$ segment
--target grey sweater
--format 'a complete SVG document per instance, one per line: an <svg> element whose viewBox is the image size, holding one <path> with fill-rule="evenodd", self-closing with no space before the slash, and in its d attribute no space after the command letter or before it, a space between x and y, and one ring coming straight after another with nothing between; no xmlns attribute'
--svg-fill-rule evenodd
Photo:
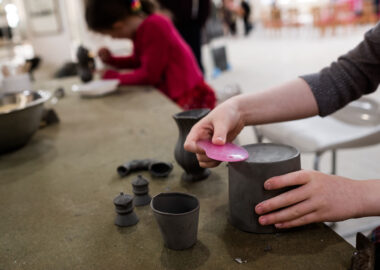
<svg viewBox="0 0 380 270"><path fill-rule="evenodd" d="M315 97L319 108L319 113L322 117L328 115L343 107L350 102L359 98L363 95L371 93L375 91L380 83L380 22L375 27L366 33L363 41L355 48L339 58L328 67L321 70L319 73L301 76L310 86Z"/></svg>

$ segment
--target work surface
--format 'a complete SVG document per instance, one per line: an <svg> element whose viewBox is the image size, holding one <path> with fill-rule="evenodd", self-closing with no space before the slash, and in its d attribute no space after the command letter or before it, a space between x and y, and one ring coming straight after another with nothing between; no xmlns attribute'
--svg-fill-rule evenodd
<svg viewBox="0 0 380 270"><path fill-rule="evenodd" d="M227 220L228 200L227 167L223 165L212 170L212 174L207 180L195 183L186 183L180 180L182 169L175 163L173 153L178 134L172 115L180 110L176 106L156 91L142 87L124 89L112 95L98 99L82 99L70 93L54 106L61 120L60 124L40 130L26 147L18 151L0 157L0 269L215 269L348 269L353 248L329 228L321 224L317 224L281 234L261 235L242 232L229 225ZM148 173L142 173L150 182L150 192L152 196L164 191L180 191L196 195L200 201L200 218L197 244L193 248L183 251L173 251L165 248L156 222L149 206L134 209L141 221L134 227L120 228L114 225L115 212L112 201L121 191L132 194L131 181L137 177L136 173L120 180L116 172L116 167L127 160L153 158L174 163L174 170L167 179L152 179ZM70 87L71 80L47 83L45 87L53 89L58 86ZM240 258L247 263L237 264L235 258Z"/></svg>

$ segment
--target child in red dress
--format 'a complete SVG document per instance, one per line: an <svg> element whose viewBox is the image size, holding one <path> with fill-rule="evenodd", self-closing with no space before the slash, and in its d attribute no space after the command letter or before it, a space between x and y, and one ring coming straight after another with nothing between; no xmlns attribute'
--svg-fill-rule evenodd
<svg viewBox="0 0 380 270"><path fill-rule="evenodd" d="M205 82L195 59L189 47L180 36L171 22L165 17L155 13L153 6L146 1L130 0L86 0L86 21L91 30L117 38L128 38L133 40L134 48L133 55L126 57L114 57L108 49L104 48L99 51L99 55L102 61L118 69L133 69L133 72L121 73L110 69L104 73L103 78L108 79L119 79L121 85L153 85L184 109L207 108L214 109L216 102L215 92Z"/></svg>

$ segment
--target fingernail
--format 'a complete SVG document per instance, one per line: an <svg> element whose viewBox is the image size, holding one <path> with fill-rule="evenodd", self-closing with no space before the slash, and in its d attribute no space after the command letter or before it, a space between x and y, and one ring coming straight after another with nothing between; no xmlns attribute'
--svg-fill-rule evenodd
<svg viewBox="0 0 380 270"><path fill-rule="evenodd" d="M259 214L262 212L262 206L261 205L257 205L256 208L256 213Z"/></svg>
<svg viewBox="0 0 380 270"><path fill-rule="evenodd" d="M275 227L278 228L282 228L283 226L283 224L281 223L275 224Z"/></svg>
<svg viewBox="0 0 380 270"><path fill-rule="evenodd" d="M219 137L216 138L216 140L220 142L224 142L223 138L219 136Z"/></svg>
<svg viewBox="0 0 380 270"><path fill-rule="evenodd" d="M265 189L270 189L271 185L271 183L269 182L265 182L264 185Z"/></svg>
<svg viewBox="0 0 380 270"><path fill-rule="evenodd" d="M262 217L261 218L260 216L259 221L261 225L266 225L267 223L267 222L266 218Z"/></svg>

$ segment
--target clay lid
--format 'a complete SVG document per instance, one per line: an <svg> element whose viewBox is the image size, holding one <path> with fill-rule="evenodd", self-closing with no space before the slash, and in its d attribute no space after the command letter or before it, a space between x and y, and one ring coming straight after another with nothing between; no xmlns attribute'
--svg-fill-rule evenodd
<svg viewBox="0 0 380 270"><path fill-rule="evenodd" d="M144 187L148 185L149 183L149 181L143 177L141 176L143 175L138 175L138 176L132 183L133 187Z"/></svg>
<svg viewBox="0 0 380 270"><path fill-rule="evenodd" d="M131 204L133 200L133 197L131 195L125 194L122 191L113 201L113 203L117 206L128 206L128 204Z"/></svg>

